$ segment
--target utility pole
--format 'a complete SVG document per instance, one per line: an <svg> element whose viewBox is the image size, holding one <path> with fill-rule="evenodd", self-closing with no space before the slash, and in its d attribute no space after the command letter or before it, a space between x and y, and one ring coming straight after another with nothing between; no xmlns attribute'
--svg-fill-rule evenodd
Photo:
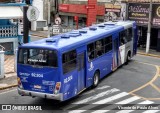
<svg viewBox="0 0 160 113"><path fill-rule="evenodd" d="M151 28L151 24L152 10L152 0L150 0L149 16L148 25L147 37L146 50L147 55L149 53L150 45L150 40Z"/></svg>
<svg viewBox="0 0 160 113"><path fill-rule="evenodd" d="M23 41L24 43L28 43L29 42L28 38L29 34L29 21L27 17L27 14L28 6L24 6L23 9L23 28L24 36Z"/></svg>
<svg viewBox="0 0 160 113"><path fill-rule="evenodd" d="M50 9L51 11L50 6L50 0L48 0L48 37L50 37L51 24L50 19L50 14L51 13Z"/></svg>

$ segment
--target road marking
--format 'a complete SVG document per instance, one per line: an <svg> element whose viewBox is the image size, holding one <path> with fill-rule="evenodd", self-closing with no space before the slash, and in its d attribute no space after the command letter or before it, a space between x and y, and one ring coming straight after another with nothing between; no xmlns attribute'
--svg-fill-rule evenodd
<svg viewBox="0 0 160 113"><path fill-rule="evenodd" d="M138 91L144 88L149 85L151 85L149 84L153 82L158 78L159 74L159 67L155 65L155 66L157 70L156 74L153 79L142 86L129 92L130 94L134 92Z"/></svg>
<svg viewBox="0 0 160 113"><path fill-rule="evenodd" d="M96 89L100 90L105 89L111 87L109 86L101 86L103 87L99 87Z"/></svg>
<svg viewBox="0 0 160 113"><path fill-rule="evenodd" d="M158 88L155 84L151 83L150 85L159 92L160 92L160 88Z"/></svg>
<svg viewBox="0 0 160 113"><path fill-rule="evenodd" d="M153 104L154 102L146 100L147 101L144 101L137 104L143 104L148 105L149 104ZM129 113L135 110L122 110L115 113Z"/></svg>
<svg viewBox="0 0 160 113"><path fill-rule="evenodd" d="M136 92L150 85L156 90L159 92L160 92L160 89L153 84L153 83L160 75L159 76L160 72L160 67L157 65L147 63L135 61L138 63L140 63L153 66L156 67L156 71L157 69L155 76L151 79L153 80L151 80L145 84L140 87L129 92L129 94L133 95L138 96L145 100L160 100L160 98L147 98L140 96L136 94L133 93Z"/></svg>
<svg viewBox="0 0 160 113"><path fill-rule="evenodd" d="M90 113L105 113L111 110L97 110L95 111Z"/></svg>
<svg viewBox="0 0 160 113"><path fill-rule="evenodd" d="M124 92L118 94L107 98L96 102L92 104L104 104L112 101L120 98L125 96L130 95L128 93Z"/></svg>
<svg viewBox="0 0 160 113"><path fill-rule="evenodd" d="M90 91L83 92L81 95L87 95L93 93L97 92L96 91L96 90L100 90L109 88L111 86L103 86L98 88L97 88L93 90L93 89Z"/></svg>
<svg viewBox="0 0 160 113"><path fill-rule="evenodd" d="M132 97L119 102L115 103L116 104L128 104L129 103L137 100L141 98L140 97L134 96ZM109 110L97 110L93 112L91 113L105 113L111 111Z"/></svg>
<svg viewBox="0 0 160 113"><path fill-rule="evenodd" d="M147 56L148 57L155 58L159 59L160 57L159 55L149 54L138 52L136 53L140 56Z"/></svg>
<svg viewBox="0 0 160 113"><path fill-rule="evenodd" d="M133 96L133 97L127 99L120 102L114 104L128 104L129 103L137 100L141 98L137 96Z"/></svg>
<svg viewBox="0 0 160 113"><path fill-rule="evenodd" d="M154 86L156 85L151 84L159 77L160 71L160 70L159 66L152 64L142 62L138 62L136 63L140 63L153 66L156 67L156 71L157 69L155 76L151 79L153 80L151 80L142 86L129 92L129 94L138 96L146 100L152 100L152 98L147 98L140 96L136 94L133 93L136 92L150 85L153 87L154 87L154 89L160 92L160 90L156 87ZM159 99L160 99L160 98L156 98ZM153 99L154 99L154 98L153 97Z"/></svg>
<svg viewBox="0 0 160 113"><path fill-rule="evenodd" d="M160 111L160 110L148 110L144 112L142 113L156 113Z"/></svg>
<svg viewBox="0 0 160 113"><path fill-rule="evenodd" d="M94 95L92 96L77 102L73 103L74 104L83 104L97 99L104 96L111 94L115 92L120 91L119 89L114 88L109 90L108 90L104 92L100 93L96 95Z"/></svg>
<svg viewBox="0 0 160 113"><path fill-rule="evenodd" d="M7 91L0 93L0 95L1 95L12 92L17 90L18 89L15 89Z"/></svg>
<svg viewBox="0 0 160 113"><path fill-rule="evenodd" d="M67 112L69 113L81 113L86 111L88 110L73 110L71 111Z"/></svg>

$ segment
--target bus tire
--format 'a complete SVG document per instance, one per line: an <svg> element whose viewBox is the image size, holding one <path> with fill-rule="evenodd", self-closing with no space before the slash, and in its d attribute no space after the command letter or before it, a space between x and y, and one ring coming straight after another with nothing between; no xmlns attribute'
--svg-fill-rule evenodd
<svg viewBox="0 0 160 113"><path fill-rule="evenodd" d="M100 75L98 71L96 71L93 78L93 88L98 86L99 82L99 75Z"/></svg>
<svg viewBox="0 0 160 113"><path fill-rule="evenodd" d="M129 65L128 64L131 59L131 57L128 51L126 62L125 65Z"/></svg>

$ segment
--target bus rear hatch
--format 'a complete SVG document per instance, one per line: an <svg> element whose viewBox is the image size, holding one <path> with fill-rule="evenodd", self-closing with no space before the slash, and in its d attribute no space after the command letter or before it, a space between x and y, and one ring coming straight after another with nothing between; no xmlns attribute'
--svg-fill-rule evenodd
<svg viewBox="0 0 160 113"><path fill-rule="evenodd" d="M53 94L54 93L58 93L60 90L60 85L58 84L62 84L58 81L60 81L58 74L57 55L57 51L53 50L41 49L24 49L20 48L18 54L18 61L17 66L18 84L19 88L26 90L40 92ZM58 91L56 90L59 89ZM58 85L56 85L57 83ZM58 88L56 87L58 86Z"/></svg>

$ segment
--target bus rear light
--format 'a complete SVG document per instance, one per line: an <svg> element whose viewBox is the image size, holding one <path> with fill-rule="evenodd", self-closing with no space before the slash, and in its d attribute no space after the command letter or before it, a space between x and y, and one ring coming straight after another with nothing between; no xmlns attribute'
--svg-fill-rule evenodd
<svg viewBox="0 0 160 113"><path fill-rule="evenodd" d="M21 81L19 77L17 77L18 87L22 89L23 87Z"/></svg>
<svg viewBox="0 0 160 113"><path fill-rule="evenodd" d="M61 86L61 82L57 82L55 88L54 92L55 94L59 93Z"/></svg>

